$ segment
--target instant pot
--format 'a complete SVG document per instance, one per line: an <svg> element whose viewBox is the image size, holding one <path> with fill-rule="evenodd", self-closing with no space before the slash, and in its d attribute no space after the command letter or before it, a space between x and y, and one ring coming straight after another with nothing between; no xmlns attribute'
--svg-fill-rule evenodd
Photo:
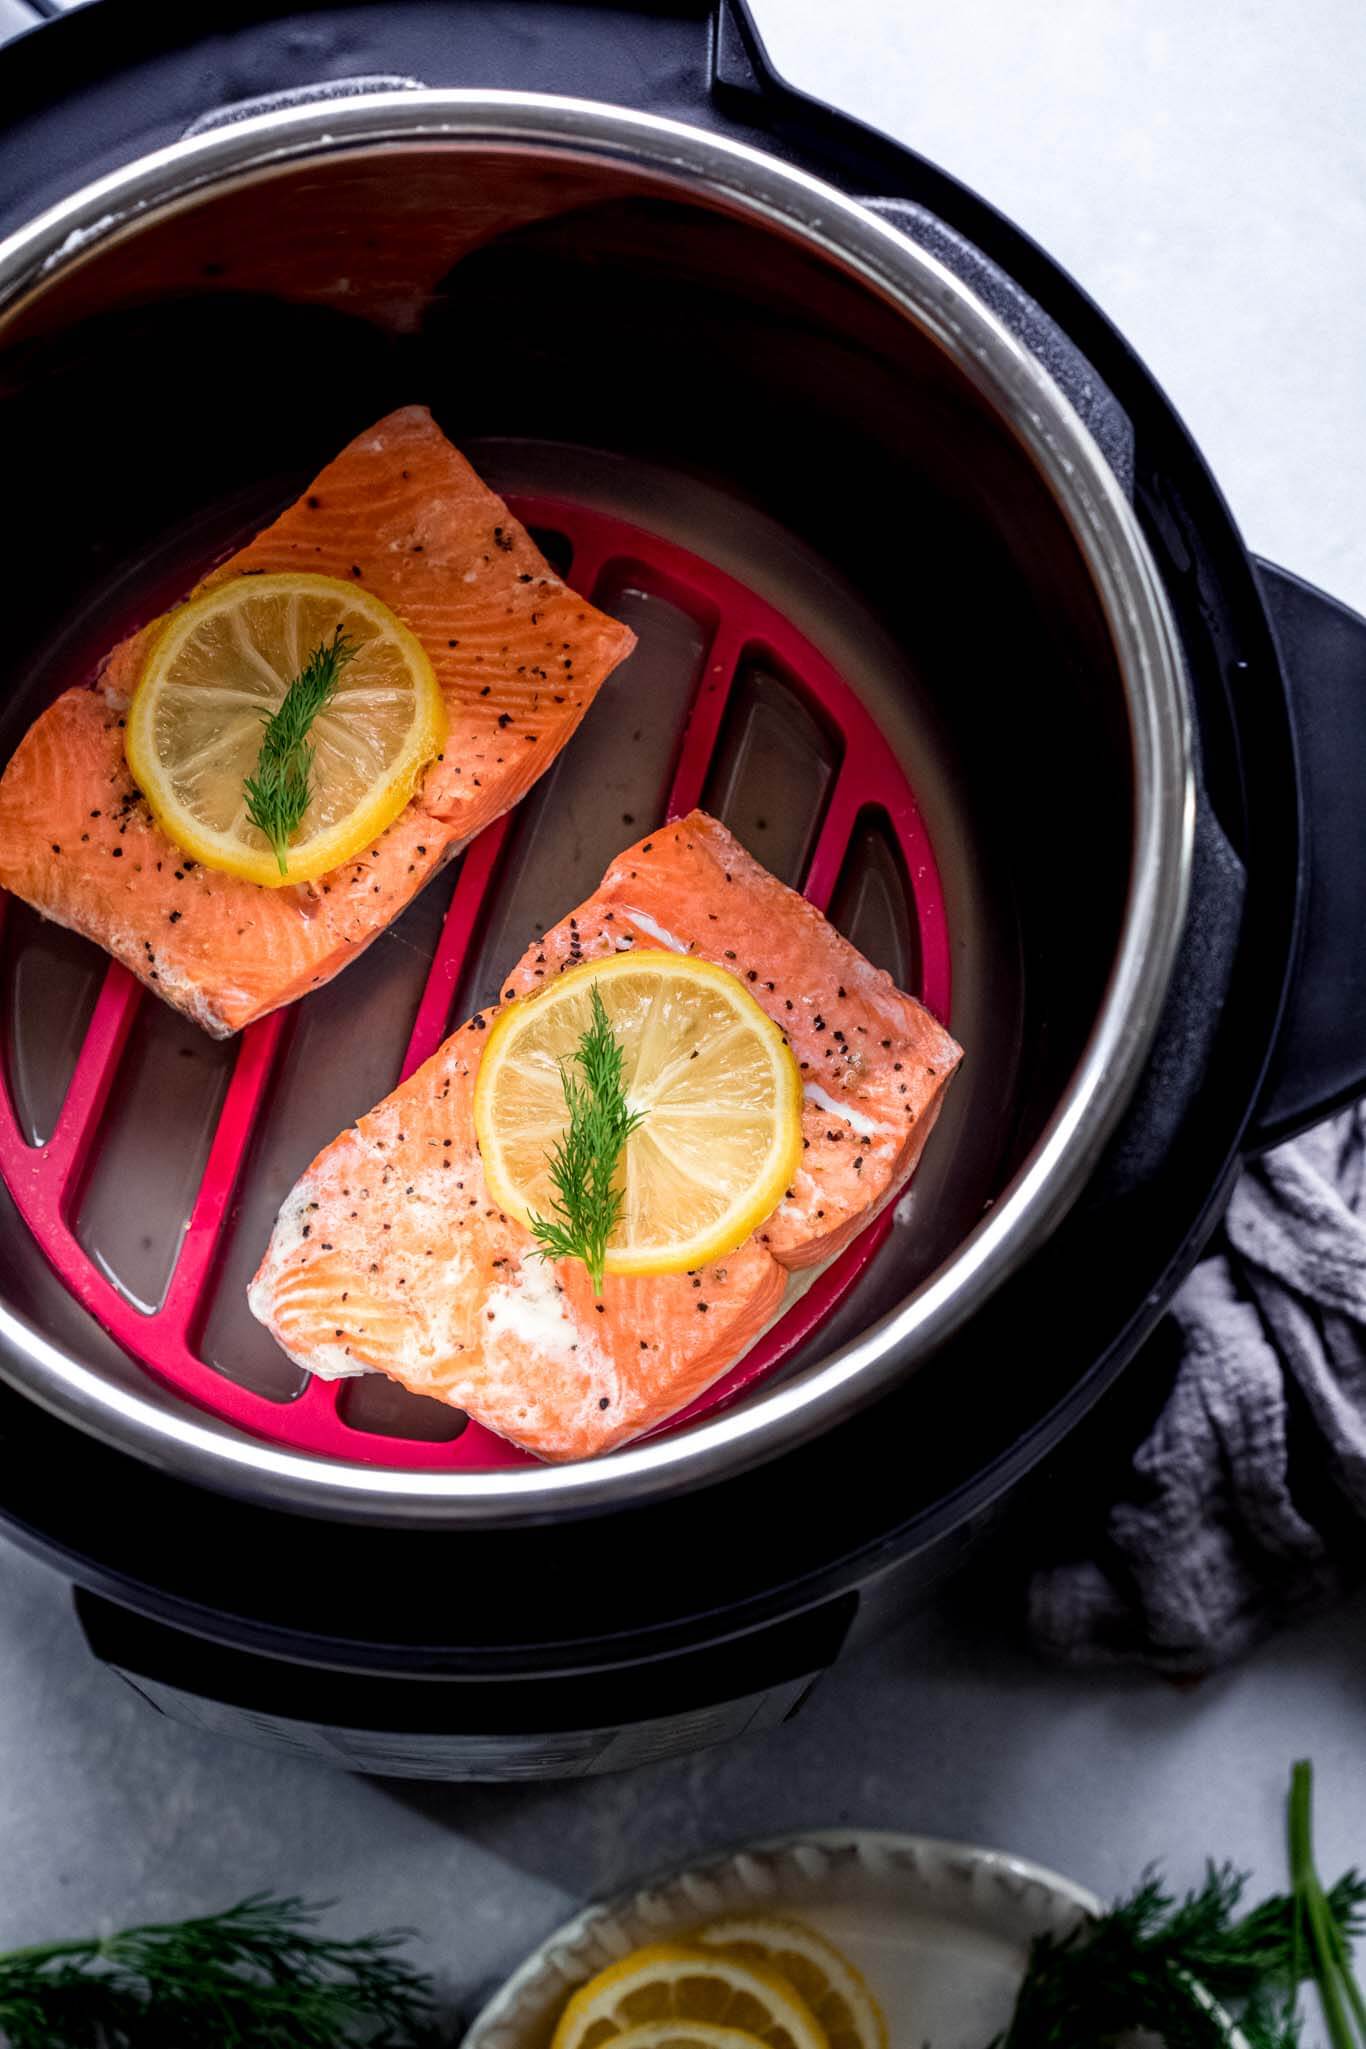
<svg viewBox="0 0 1366 2049"><path fill-rule="evenodd" d="M87 949L8 905L0 977L5 1225L0 1250L0 1514L10 1535L67 1573L93 1650L177 1719L372 1772L459 1778L570 1775L623 1767L777 1723L857 1637L885 1626L953 1566L1130 1363L1216 1222L1240 1162L1366 1088L1366 852L1356 785L1366 746L1366 623L1247 550L1183 426L1126 343L1044 252L939 169L784 86L741 3L201 6L192 21L102 0L1 52L0 406L12 501L2 752L50 696L289 498L347 437L393 405L425 401L580 585L633 619L642 647L533 797L336 984L228 1047L214 1047ZM241 1296L275 1205L318 1146L393 1085L415 1032L439 1033L491 990L529 932L561 915L676 791L686 763L696 795L947 1017L967 1056L912 1191L821 1298L784 1358L696 1418L591 1464L500 1464L454 1414L372 1382L325 1390L297 1375L246 1316ZM897 826L903 791L927 851Z"/></svg>

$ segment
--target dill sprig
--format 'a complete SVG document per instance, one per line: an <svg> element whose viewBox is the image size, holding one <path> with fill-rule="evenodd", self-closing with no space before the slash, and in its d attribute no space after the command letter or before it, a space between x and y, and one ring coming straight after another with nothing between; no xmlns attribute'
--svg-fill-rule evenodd
<svg viewBox="0 0 1366 2049"><path fill-rule="evenodd" d="M1153 1874L1103 1916L1085 1920L1067 1938L1036 1938L1009 2027L991 2049L1094 2049L1137 2033L1152 2034L1169 2049L1228 2049L1233 2039L1215 2005L1232 2015L1249 2049L1296 2049L1300 2036L1296 2009L1299 1987L1313 1978L1323 1998L1330 2049L1366 2049L1366 2009L1350 1976L1350 1943L1366 1926L1366 1879L1352 1869L1326 1892L1315 1873L1309 1839L1309 1766L1295 1766L1290 1811L1292 1890L1239 1913L1247 1879L1230 1866L1209 1864L1203 1884L1178 1902ZM1357 2016L1358 2036L1347 2025L1348 2010Z"/></svg>
<svg viewBox="0 0 1366 2049"><path fill-rule="evenodd" d="M338 624L331 641L318 643L289 685L277 710L263 716L264 733L254 775L243 782L248 817L273 846L281 875L288 874L288 847L310 803L314 751L307 738L315 721L336 692L342 668L360 651Z"/></svg>
<svg viewBox="0 0 1366 2049"><path fill-rule="evenodd" d="M623 1149L642 1116L629 1110L622 1080L622 1051L596 987L590 990L591 1020L573 1056L578 1075L564 1062L559 1069L569 1124L548 1155L549 1175L556 1191L549 1218L532 1214L529 1225L538 1240L537 1257L581 1259L590 1274L595 1294L601 1295L607 1245L620 1217L625 1192L616 1185L616 1172Z"/></svg>
<svg viewBox="0 0 1366 2049"><path fill-rule="evenodd" d="M102 1939L77 1940L28 1948L0 1957L0 2039L11 2049L226 2049L336 2049L361 2042L371 2049L413 2049L436 2042L428 1980L395 1953L402 1938L396 1933L341 1940L318 1933L319 1905L258 1894L220 1913L177 1923L142 1926Z"/></svg>

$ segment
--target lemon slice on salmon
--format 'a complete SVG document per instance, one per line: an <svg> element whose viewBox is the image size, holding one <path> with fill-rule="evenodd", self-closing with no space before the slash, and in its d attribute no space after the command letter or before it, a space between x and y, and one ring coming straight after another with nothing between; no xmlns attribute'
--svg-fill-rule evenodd
<svg viewBox="0 0 1366 2049"><path fill-rule="evenodd" d="M659 1943L637 1949L596 1975L569 2000L552 2039L551 2049L607 2049L610 2044L636 2049L647 2027L656 2041L672 2045L677 2036L655 2030L660 2023L709 2023L726 2033L735 2030L775 2049L829 2049L827 2034L800 1996L775 1972L763 1966L685 1944Z"/></svg>
<svg viewBox="0 0 1366 2049"><path fill-rule="evenodd" d="M196 861L270 888L316 879L361 854L405 808L427 763L443 746L447 722L430 660L413 632L380 600L351 584L327 576L293 572L241 576L222 583L172 613L149 650L128 714L124 741L129 768L163 831ZM279 710L291 682L340 632L349 651L330 699L307 727L309 801L285 851L285 873L268 838L250 819L246 785L258 770L266 721Z"/></svg>
<svg viewBox="0 0 1366 2049"><path fill-rule="evenodd" d="M756 1963L778 1972L806 2002L828 2033L831 2049L889 2049L886 2020L860 1972L830 1940L803 1924L764 1914L736 1914L709 1925L694 1939L701 1945L740 1960Z"/></svg>
<svg viewBox="0 0 1366 2049"><path fill-rule="evenodd" d="M623 1195L620 1220L606 1248L605 1271L617 1274L656 1274L697 1269L727 1256L772 1213L789 1185L801 1154L802 1081L784 1036L733 975L710 962L670 952L641 950L571 967L541 992L503 1007L488 1033L474 1091L473 1114L487 1183L500 1207L523 1222L549 1213L555 1200L548 1155L568 1124L562 1079L593 1019L592 992L597 992L620 1048L627 1106L638 1118L616 1168Z"/></svg>

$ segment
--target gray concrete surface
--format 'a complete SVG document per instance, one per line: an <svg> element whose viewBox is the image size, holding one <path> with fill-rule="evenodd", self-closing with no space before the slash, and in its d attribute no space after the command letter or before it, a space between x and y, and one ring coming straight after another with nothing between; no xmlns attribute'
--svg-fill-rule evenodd
<svg viewBox="0 0 1366 2049"><path fill-rule="evenodd" d="M0 1551L0 1864L0 1947L139 1917L201 1912L263 1885L337 1899L339 1928L402 1924L421 1931L415 1951L465 2010L581 1900L691 1853L777 1829L843 1823L896 1827L1005 1846L1113 1894L1155 1859L1179 1882L1198 1879L1206 1853L1234 1858L1268 1891L1283 1882L1282 1801L1292 1758L1312 1754L1320 1781L1319 1842L1325 1871L1366 1857L1366 1597L1268 1645L1236 1671L1184 1692L1138 1675L1083 1678L1048 1670L950 1601L827 1678L798 1718L775 1733L617 1778L556 1786L438 1787L350 1780L313 1765L219 1744L160 1719L88 1658L58 1580L7 1548Z"/></svg>
<svg viewBox="0 0 1366 2049"><path fill-rule="evenodd" d="M1206 1851L1235 1857L1267 1887L1280 1882L1282 1796L1291 1758L1311 1753L1321 1773L1321 1854L1329 1871L1366 1851L1366 1599L1283 1637L1230 1674L1183 1693L1138 1676L1077 1678L1048 1671L949 1601L828 1681L798 1720L771 1737L619 1779L560 1788L391 1789L213 1744L157 1719L85 1655L61 1583L15 1552L0 1552L0 1946L143 1915L195 1912L263 1884L338 1897L339 1926L408 1922L422 1930L422 1954L467 2001L585 1895L682 1854L758 1830L841 1820L908 1827L1004 1844L1110 1892L1156 1857L1180 1880L1196 1877ZM890 0L756 0L775 58L793 78L920 146L991 195L1061 256L1145 351L1207 448L1252 544L1363 607L1366 595L1366 18L1356 0L1310 0L1296 10L1245 0L1099 0L1058 8L969 0L950 10Z"/></svg>

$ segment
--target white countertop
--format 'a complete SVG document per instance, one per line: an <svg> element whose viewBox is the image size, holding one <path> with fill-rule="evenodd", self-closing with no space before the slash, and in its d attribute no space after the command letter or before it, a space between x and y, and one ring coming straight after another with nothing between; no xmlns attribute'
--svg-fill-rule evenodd
<svg viewBox="0 0 1366 2049"><path fill-rule="evenodd" d="M1259 0L1085 0L1085 4L1011 6L1006 0L961 0L952 8L892 0L754 0L772 59L788 79L916 148L983 194L1052 252L1120 327L1149 364L1202 446L1252 548L1366 612L1366 10L1349 0L1309 0L1293 10Z"/></svg>
<svg viewBox="0 0 1366 2049"><path fill-rule="evenodd" d="M339 1926L411 1923L423 1932L423 1957L469 1998L585 1895L689 1852L762 1829L848 1821L912 1828L1008 1846L1111 1893L1159 1858L1179 1882L1197 1878L1206 1852L1251 1866L1262 1889L1283 1881L1282 1802L1291 1759L1312 1754L1321 1780L1319 1840L1325 1873L1366 1856L1366 1599L1277 1640L1232 1673L1185 1692L1136 1675L1075 1677L1046 1669L964 1609L961 1592L825 1682L801 1717L775 1734L616 1780L524 1788L389 1788L218 1745L160 1720L92 1663L81 1645L63 1585L18 1554L0 1546L0 1838L10 1882L0 1889L0 1946L130 1919L201 1911L263 1885L341 1899ZM1356 0L1311 0L1294 10L1242 0L1103 0L1052 8L968 0L949 10L886 0L756 0L774 58L790 77L916 145L981 189L1056 252L1144 351L1206 449L1252 545L1366 610L1366 13Z"/></svg>

